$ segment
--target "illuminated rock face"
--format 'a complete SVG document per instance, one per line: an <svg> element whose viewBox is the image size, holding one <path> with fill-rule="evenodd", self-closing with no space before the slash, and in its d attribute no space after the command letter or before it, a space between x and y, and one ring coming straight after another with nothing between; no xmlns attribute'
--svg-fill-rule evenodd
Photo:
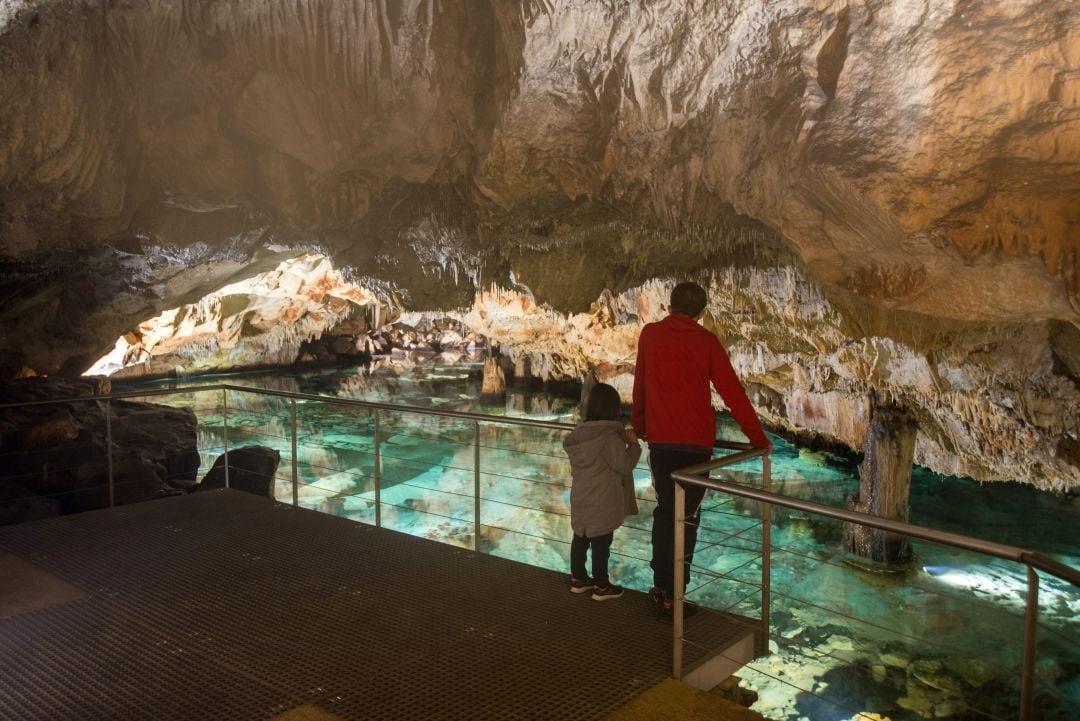
<svg viewBox="0 0 1080 721"><path fill-rule="evenodd" d="M346 281L324 256L315 254L282 261L277 268L250 279L233 283L191 304L172 309L145 321L118 339L114 350L91 368L88 373L120 376L204 371L264 365L287 365L297 360L302 344L332 330L350 329L362 333L379 325L378 301L374 295Z"/></svg>
<svg viewBox="0 0 1080 721"><path fill-rule="evenodd" d="M1075 365L1078 336L1070 325L960 322L899 313L882 314L869 302L842 292L827 294L792 261L779 267L730 266L714 269L705 281L711 297L704 322L724 341L738 374L748 383L751 400L767 423L808 439L821 438L862 450L868 433L872 391L911 412L918 426L914 461L941 473L969 476L979 480L1020 480L1060 492L1080 484L1080 449L1074 441L1080 434L1080 392ZM640 324L664 317L671 283L651 282L622 294L601 298L589 312L566 316L535 305L521 293L502 291L483 294L463 319L471 329L505 345L511 354L529 357L540 375L580 377L594 368L629 401L632 384L632 367ZM900 328L895 339L884 332Z"/></svg>
<svg viewBox="0 0 1080 721"><path fill-rule="evenodd" d="M300 3L19 0L0 3L0 345L38 372L80 372L141 321L258 274L317 246L393 308L460 310L492 282L560 313L580 313L660 277L712 277L719 329L765 389L758 403L777 422L862 446L866 390L886 387L932 422L925 427L916 456L936 468L987 478L1016 476L1054 488L1080 483L1076 391L1080 369L1080 14L1072 0L913 3L908 0L688 0L667 2L332 0ZM614 358L604 372L619 376L635 331L628 327L603 333L611 348L548 353L544 364L570 367L567 357ZM571 335L550 323L556 345Z"/></svg>

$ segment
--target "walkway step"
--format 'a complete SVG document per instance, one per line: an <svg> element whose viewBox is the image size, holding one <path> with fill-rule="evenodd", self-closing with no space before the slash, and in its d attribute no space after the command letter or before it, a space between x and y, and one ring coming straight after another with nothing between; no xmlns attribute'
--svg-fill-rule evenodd
<svg viewBox="0 0 1080 721"><path fill-rule="evenodd" d="M675 718L681 721L767 721L764 716L714 695L672 679L666 679L633 700L607 717L606 721L670 721Z"/></svg>

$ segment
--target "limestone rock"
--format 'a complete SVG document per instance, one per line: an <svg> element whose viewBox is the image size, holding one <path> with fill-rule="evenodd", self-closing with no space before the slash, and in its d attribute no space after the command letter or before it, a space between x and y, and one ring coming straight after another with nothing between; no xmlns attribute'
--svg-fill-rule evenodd
<svg viewBox="0 0 1080 721"><path fill-rule="evenodd" d="M116 504L131 503L183 492L193 486L200 459L196 446L196 417L191 410L139 402L116 400L109 402L72 400L53 405L25 406L0 410L0 452L6 460L0 469L0 515L11 522L60 513L69 513L106 507L109 501L108 430L112 439L113 494ZM98 378L81 383L65 383L42 379L28 379L2 384L0 396L13 403L54 398L59 400L86 396L101 387Z"/></svg>
<svg viewBox="0 0 1080 721"><path fill-rule="evenodd" d="M816 437L861 449L869 431L871 393L903 399L916 420L915 462L945 474L968 475L980 480L1016 479L1061 492L1080 481L1080 456L1060 451L1074 435L1080 435L1080 381L1063 364L1053 362L1055 329L1049 324L1003 324L936 321L897 312L882 321L867 303L845 294L828 293L800 271L798 263L788 257L785 271L732 262L701 278L711 297L704 322L724 341L736 370L748 383L759 413L772 426L798 433L805 443ZM598 366L632 367L640 325L662 318L671 283L651 282L606 299L589 313L565 314L534 304L522 292L494 291L479 293L472 308L460 317L468 327L502 345L502 353L519 362L528 361L533 373L554 378L580 378ZM888 338L886 327L904 328L902 342ZM632 376L615 385L629 401ZM1032 422L1035 407L1042 408L1040 425Z"/></svg>
<svg viewBox="0 0 1080 721"><path fill-rule="evenodd" d="M498 358L488 357L484 362L481 398L481 403L500 403L505 402L506 390L506 380Z"/></svg>
<svg viewBox="0 0 1080 721"><path fill-rule="evenodd" d="M259 446L245 446L240 448L232 449L218 457L211 468L200 482L196 490L206 490L226 488L225 466L228 465L228 487L257 495L273 498L275 476L280 460L280 453L276 450Z"/></svg>
<svg viewBox="0 0 1080 721"><path fill-rule="evenodd" d="M1080 16L1071 0L929 4L918 14L901 0L738 0L653 2L338 0L310 3L16 0L0 12L0 348L22 355L18 372L77 375L142 322L317 249L391 308L469 312L477 291L513 292L523 314L545 313L546 332L512 346L513 361L528 356L534 377L576 377L591 363L629 364L636 323L662 316L664 299L647 291L622 304L615 297L671 278L710 276L716 293L711 321L729 344L764 413L777 426L862 446L868 388L902 393L921 424L915 460L939 471L983 479L1016 478L1056 491L1079 485L1076 452L1080 254ZM267 314L235 299L233 319L203 336L202 367L300 355L293 341L320 334L302 323L286 333L263 322ZM441 338L413 338L416 347L443 344Z"/></svg>
<svg viewBox="0 0 1080 721"><path fill-rule="evenodd" d="M271 270L227 286L191 304L172 309L140 323L133 331L119 338L113 352L100 359L91 372L112 373L118 377L168 374L181 367L188 373L204 370L293 363L306 343L342 325L363 332L371 328L371 318L378 318L378 301L372 293L343 279L323 255L311 254L282 261ZM341 336L329 340L332 355L357 356L356 344Z"/></svg>

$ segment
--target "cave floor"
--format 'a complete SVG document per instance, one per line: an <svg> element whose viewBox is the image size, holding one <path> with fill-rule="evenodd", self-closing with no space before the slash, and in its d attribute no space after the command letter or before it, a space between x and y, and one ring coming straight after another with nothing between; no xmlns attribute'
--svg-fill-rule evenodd
<svg viewBox="0 0 1080 721"><path fill-rule="evenodd" d="M618 601L601 603L568 592L562 574L302 509L225 489L0 528L0 566L6 591L0 595L0 717L26 720L101 719L536 719L671 718L680 697L713 719L740 718L745 710L681 684L660 684L670 673L671 626L657 619L641 593L629 591ZM688 629L720 648L743 633L721 616L703 612L687 620ZM688 663L701 651L687 647Z"/></svg>

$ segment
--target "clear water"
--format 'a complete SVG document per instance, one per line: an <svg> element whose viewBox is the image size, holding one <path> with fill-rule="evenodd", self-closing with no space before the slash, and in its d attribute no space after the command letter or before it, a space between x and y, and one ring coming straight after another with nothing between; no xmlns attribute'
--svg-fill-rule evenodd
<svg viewBox="0 0 1080 721"><path fill-rule="evenodd" d="M941 718L1016 718L1027 576L1023 566L925 542L915 542L916 568L900 577L868 573L844 563L839 522L774 508L771 527L771 653L742 671L743 685L759 692L755 709L771 719L847 720L864 711L892 719ZM376 495L374 417L370 411L302 400L296 404L298 497L300 505L561 571L568 567L568 463L561 450L562 432L471 422L432 416L379 412L380 478ZM415 406L576 422L578 399L571 394L509 390L505 405L480 405L480 362L456 356L401 357L380 361L376 366L291 374L240 374L186 379L181 386L219 382ZM1018 483L980 484L916 469L912 480L911 519L914 523L1036 550L1080 568L1080 507ZM690 593L692 599L754 619L761 613L761 510L756 503L713 494L707 498ZM1080 590L1050 578L1041 580L1037 679L1038 719L1080 719ZM798 449L774 437L773 490L838 507L858 487L856 460ZM228 447L258 443L282 452L276 491L278 499L292 502L291 400L233 392L229 394ZM648 469L644 464L635 471L640 511L616 533L613 575L620 583L643 590L651 585L649 534L653 506ZM200 447L207 467L224 446L219 394L173 397L172 403L194 405L200 414ZM725 477L749 484L760 484L759 461L733 468ZM722 417L720 434L739 440L738 428ZM172 380L140 386L178 385ZM477 433L481 460L476 472Z"/></svg>

